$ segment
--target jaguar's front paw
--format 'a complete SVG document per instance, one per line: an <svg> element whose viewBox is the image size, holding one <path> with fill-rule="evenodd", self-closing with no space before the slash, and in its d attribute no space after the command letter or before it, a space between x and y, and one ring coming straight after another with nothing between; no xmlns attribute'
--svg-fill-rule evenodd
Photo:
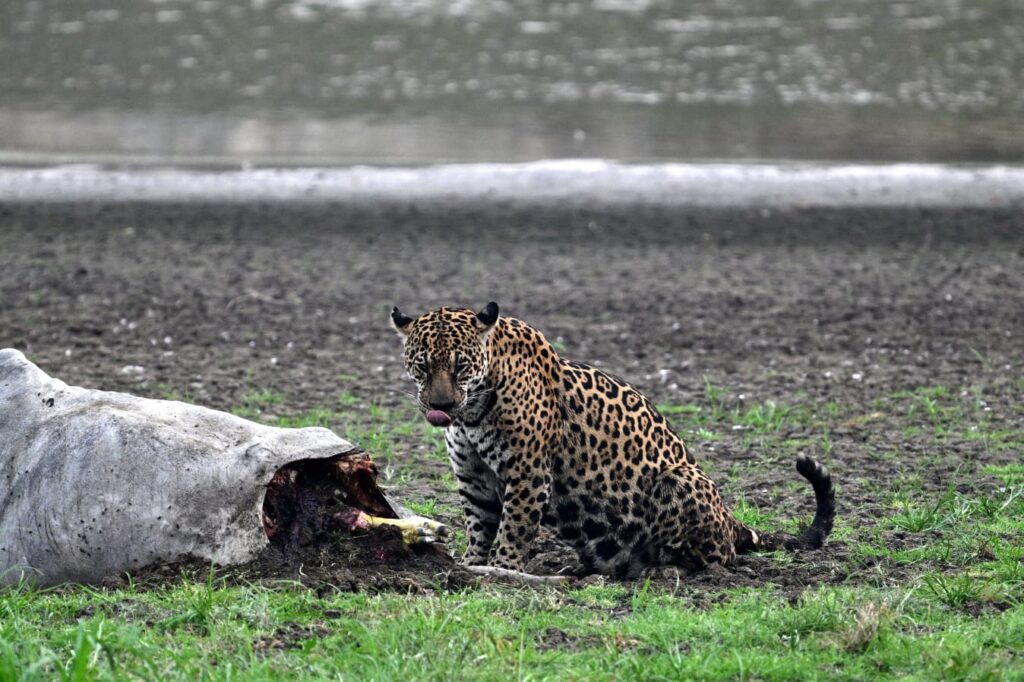
<svg viewBox="0 0 1024 682"><path fill-rule="evenodd" d="M488 557L480 554L467 552L460 560L459 564L464 567L488 565L489 561Z"/></svg>
<svg viewBox="0 0 1024 682"><path fill-rule="evenodd" d="M522 560L521 555L502 552L500 548L494 554L489 563L491 566L508 570L520 572L524 571L526 561Z"/></svg>
<svg viewBox="0 0 1024 682"><path fill-rule="evenodd" d="M661 581L668 580L678 580L687 578L691 573L685 568L673 565L661 565L659 566L650 566L645 568L640 572L639 577L642 580L657 580Z"/></svg>

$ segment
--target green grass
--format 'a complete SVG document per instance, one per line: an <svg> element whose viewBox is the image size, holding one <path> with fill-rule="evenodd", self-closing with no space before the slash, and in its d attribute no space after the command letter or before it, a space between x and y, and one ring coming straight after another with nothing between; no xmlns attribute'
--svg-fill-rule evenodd
<svg viewBox="0 0 1024 682"><path fill-rule="evenodd" d="M721 434L732 431L740 432L746 444L765 437L771 437L784 434L790 431L811 428L824 430L824 440L828 439L828 425L837 423L843 410L835 401L826 401L817 405L800 404L782 405L773 400L751 402L729 397L724 388L714 386L705 376L705 401L701 403L659 403L656 408L685 436L701 441L712 441L721 439Z"/></svg>
<svg viewBox="0 0 1024 682"><path fill-rule="evenodd" d="M158 392L158 396L160 399L191 403L193 403L193 399L191 395L187 390L184 392L180 392L170 385L166 383L161 383L157 385Z"/></svg>
<svg viewBox="0 0 1024 682"><path fill-rule="evenodd" d="M797 396L788 402L737 399L736 392L705 379L703 400L658 406L693 445L703 440L748 456L717 463L715 452L695 452L710 467L738 518L762 530L793 532L811 509L754 503L747 484L801 452L823 457L863 447L862 462L878 462L888 473L882 478L849 471L838 480L840 508L832 543L819 557L821 580L796 593L769 584L756 588L713 588L683 579L676 583L604 583L565 589L480 586L449 594L442 589L443 575L419 594L350 594L287 583L230 585L218 575L201 580L189 575L168 587L103 589L73 586L39 591L26 585L0 588L0 681L128 679L606 680L753 679L1024 679L1024 465L1013 459L1024 441L1018 422L1001 418L991 405L1009 413L1024 395L1024 381L1008 388L929 386L867 398L863 406ZM415 512L451 523L456 553L466 543L441 431L427 427L412 405L382 406L347 390L321 409L293 410L286 395L270 390L248 390L236 411L282 426L325 425L363 446L379 460L382 483ZM780 550L757 559L782 571L798 570L805 557ZM807 487L794 479L768 491L768 498ZM851 518L848 490L868 514ZM902 449L901 438L916 445L912 456ZM881 427L896 439L875 439ZM934 472L941 467L945 478L936 485Z"/></svg>
<svg viewBox="0 0 1024 682"><path fill-rule="evenodd" d="M756 433L772 433L780 431L790 417L791 409L777 405L774 401L769 400L763 403L753 405L744 409L736 408L733 412L733 424L746 427Z"/></svg>
<svg viewBox="0 0 1024 682"><path fill-rule="evenodd" d="M283 407L286 401L286 396L281 392L271 389L263 389L261 390L249 390L242 398L242 405L231 410L232 413L249 419L257 419L266 411L279 406Z"/></svg>
<svg viewBox="0 0 1024 682"><path fill-rule="evenodd" d="M750 503L745 497L739 496L732 501L731 510L734 516L743 523L754 528L765 531L774 531L779 529L780 523L776 516L770 512Z"/></svg>
<svg viewBox="0 0 1024 682"><path fill-rule="evenodd" d="M995 476L1002 480L1006 485L1019 485L1024 483L1024 462L1004 465L992 465L984 467L984 473Z"/></svg>
<svg viewBox="0 0 1024 682"><path fill-rule="evenodd" d="M0 591L0 680L184 679L368 679L372 680L515 679L599 680L604 679L858 679L910 675L923 679L996 679L1024 673L1018 652L1024 647L1024 607L1014 606L980 619L954 609L981 594L969 579L935 579L918 588L882 590L818 586L792 601L762 589L732 591L724 602L706 609L693 604L682 587L679 593L658 592L643 584L562 590L489 587L432 596L324 594L293 586L226 586L218 580L150 591L73 588L35 592L24 586Z"/></svg>

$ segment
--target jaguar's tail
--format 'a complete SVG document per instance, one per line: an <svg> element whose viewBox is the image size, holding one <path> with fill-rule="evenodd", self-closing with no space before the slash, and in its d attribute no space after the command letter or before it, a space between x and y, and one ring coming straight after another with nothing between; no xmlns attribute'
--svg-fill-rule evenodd
<svg viewBox="0 0 1024 682"><path fill-rule="evenodd" d="M816 512L811 524L797 536L778 534L759 533L742 525L738 529L736 547L737 551L785 549L792 550L821 548L832 530L835 517L835 492L831 476L825 468L810 457L803 455L796 460L796 470L811 483L814 492L816 504Z"/></svg>
<svg viewBox="0 0 1024 682"><path fill-rule="evenodd" d="M824 467L806 455L801 455L796 462L796 470L811 483L814 492L816 503L816 510L815 515L811 523L796 539L797 548L804 548L813 549L821 547L832 530L835 516L835 500L834 487L831 476Z"/></svg>

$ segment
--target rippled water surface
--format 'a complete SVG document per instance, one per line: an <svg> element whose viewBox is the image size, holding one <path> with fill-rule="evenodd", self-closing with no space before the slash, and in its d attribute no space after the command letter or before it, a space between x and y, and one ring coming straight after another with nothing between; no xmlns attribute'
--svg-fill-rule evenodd
<svg viewBox="0 0 1024 682"><path fill-rule="evenodd" d="M632 160L720 158L982 161L1024 161L1024 0L883 2L879 0L751 0L536 2L481 0L90 0L13 0L0 4L0 160L109 159L274 163L420 162L594 156Z"/></svg>

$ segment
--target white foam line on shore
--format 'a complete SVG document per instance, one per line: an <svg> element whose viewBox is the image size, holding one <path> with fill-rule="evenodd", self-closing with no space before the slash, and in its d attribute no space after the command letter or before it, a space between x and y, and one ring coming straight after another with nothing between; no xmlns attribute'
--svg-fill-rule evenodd
<svg viewBox="0 0 1024 682"><path fill-rule="evenodd" d="M874 165L749 164L715 163L638 165L596 160L563 160L510 164L461 164L403 168L361 166L342 168L262 169L217 172L176 169L109 170L91 166L59 166L43 168L0 168L0 202L236 202L417 201L426 200L451 201L493 200L584 203L589 204L634 202L686 206L845 206L1024 207L1024 167L1006 166L965 167L924 164Z"/></svg>

